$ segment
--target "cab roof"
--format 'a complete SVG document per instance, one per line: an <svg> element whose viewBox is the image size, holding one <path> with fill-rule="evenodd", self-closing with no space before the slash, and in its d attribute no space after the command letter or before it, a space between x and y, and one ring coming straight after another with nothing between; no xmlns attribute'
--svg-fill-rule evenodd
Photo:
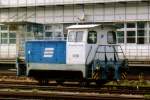
<svg viewBox="0 0 150 100"><path fill-rule="evenodd" d="M69 29L84 29L93 28L101 25L99 24L88 24L84 25L72 25L66 28Z"/></svg>

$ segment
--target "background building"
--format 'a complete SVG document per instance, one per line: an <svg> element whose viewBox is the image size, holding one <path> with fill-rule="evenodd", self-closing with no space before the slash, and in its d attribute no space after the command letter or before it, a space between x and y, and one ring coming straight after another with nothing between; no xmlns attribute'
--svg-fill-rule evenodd
<svg viewBox="0 0 150 100"><path fill-rule="evenodd" d="M23 45L19 44L24 44L25 40L32 39L40 39L52 37L51 36L54 32L56 36L62 33L67 34L66 27L72 24L82 23L83 24L88 23L92 24L93 23L99 24L103 23L110 24L116 24L117 28L117 43L122 45L124 51L128 58L133 59L150 59L149 51L150 45L149 47L150 39L150 4L149 0L0 0L0 58L1 60L8 59L14 59L16 56L16 51L18 55L18 50L23 49Z"/></svg>

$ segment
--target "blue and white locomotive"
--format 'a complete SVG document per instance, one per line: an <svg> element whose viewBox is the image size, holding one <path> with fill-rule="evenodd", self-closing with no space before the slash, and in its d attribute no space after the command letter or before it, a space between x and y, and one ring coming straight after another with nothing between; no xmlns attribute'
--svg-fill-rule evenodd
<svg viewBox="0 0 150 100"><path fill-rule="evenodd" d="M17 65L17 75L20 76L24 75L27 76L32 77L40 81L48 82L48 80L55 80L59 82L60 81L76 80L80 81L85 80L97 81L102 80L119 80L122 78L122 74L125 74L126 70L128 67L127 62L122 51L121 47L118 45L114 45L116 40L115 29L115 27L111 25L103 25L92 24L88 25L74 25L67 27L68 31L67 40L61 39L63 38L58 38L51 40L31 40L26 42L25 45L25 63L24 65L18 56Z"/></svg>

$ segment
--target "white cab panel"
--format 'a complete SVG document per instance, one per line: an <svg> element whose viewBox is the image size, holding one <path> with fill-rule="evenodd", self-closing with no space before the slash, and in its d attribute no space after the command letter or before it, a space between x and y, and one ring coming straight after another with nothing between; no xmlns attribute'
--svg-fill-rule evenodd
<svg viewBox="0 0 150 100"><path fill-rule="evenodd" d="M66 56L67 58L67 64L85 64L86 54L85 56L86 52L85 53L86 49L86 45L85 47L86 43L87 31L86 29L78 29L74 30L70 30L68 31L69 33L68 37L69 37L67 41L68 41L67 44L67 54L66 52L67 56Z"/></svg>
<svg viewBox="0 0 150 100"><path fill-rule="evenodd" d="M85 64L85 51L84 53L85 49L85 44L83 43L76 43L78 44L73 43L69 43L68 45L67 43L67 64Z"/></svg>

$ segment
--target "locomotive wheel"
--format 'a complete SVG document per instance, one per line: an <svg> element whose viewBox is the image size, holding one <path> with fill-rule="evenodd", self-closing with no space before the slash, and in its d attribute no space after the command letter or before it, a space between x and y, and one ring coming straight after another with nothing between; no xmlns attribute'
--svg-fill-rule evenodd
<svg viewBox="0 0 150 100"><path fill-rule="evenodd" d="M39 85L48 85L49 80L47 79L39 79L38 81Z"/></svg>
<svg viewBox="0 0 150 100"><path fill-rule="evenodd" d="M101 86L108 82L109 81L103 80L96 80L96 84L97 86Z"/></svg>
<svg viewBox="0 0 150 100"><path fill-rule="evenodd" d="M62 80L56 80L57 84L59 85L63 85L64 81Z"/></svg>
<svg viewBox="0 0 150 100"><path fill-rule="evenodd" d="M111 66L108 70L107 76L108 78L108 80L113 80L115 73L115 69L112 67Z"/></svg>
<svg viewBox="0 0 150 100"><path fill-rule="evenodd" d="M83 87L88 87L90 83L89 81L85 80L81 81L80 82L80 86Z"/></svg>
<svg viewBox="0 0 150 100"><path fill-rule="evenodd" d="M25 76L26 74L26 66L22 64L19 64L18 67L19 72L19 76Z"/></svg>

